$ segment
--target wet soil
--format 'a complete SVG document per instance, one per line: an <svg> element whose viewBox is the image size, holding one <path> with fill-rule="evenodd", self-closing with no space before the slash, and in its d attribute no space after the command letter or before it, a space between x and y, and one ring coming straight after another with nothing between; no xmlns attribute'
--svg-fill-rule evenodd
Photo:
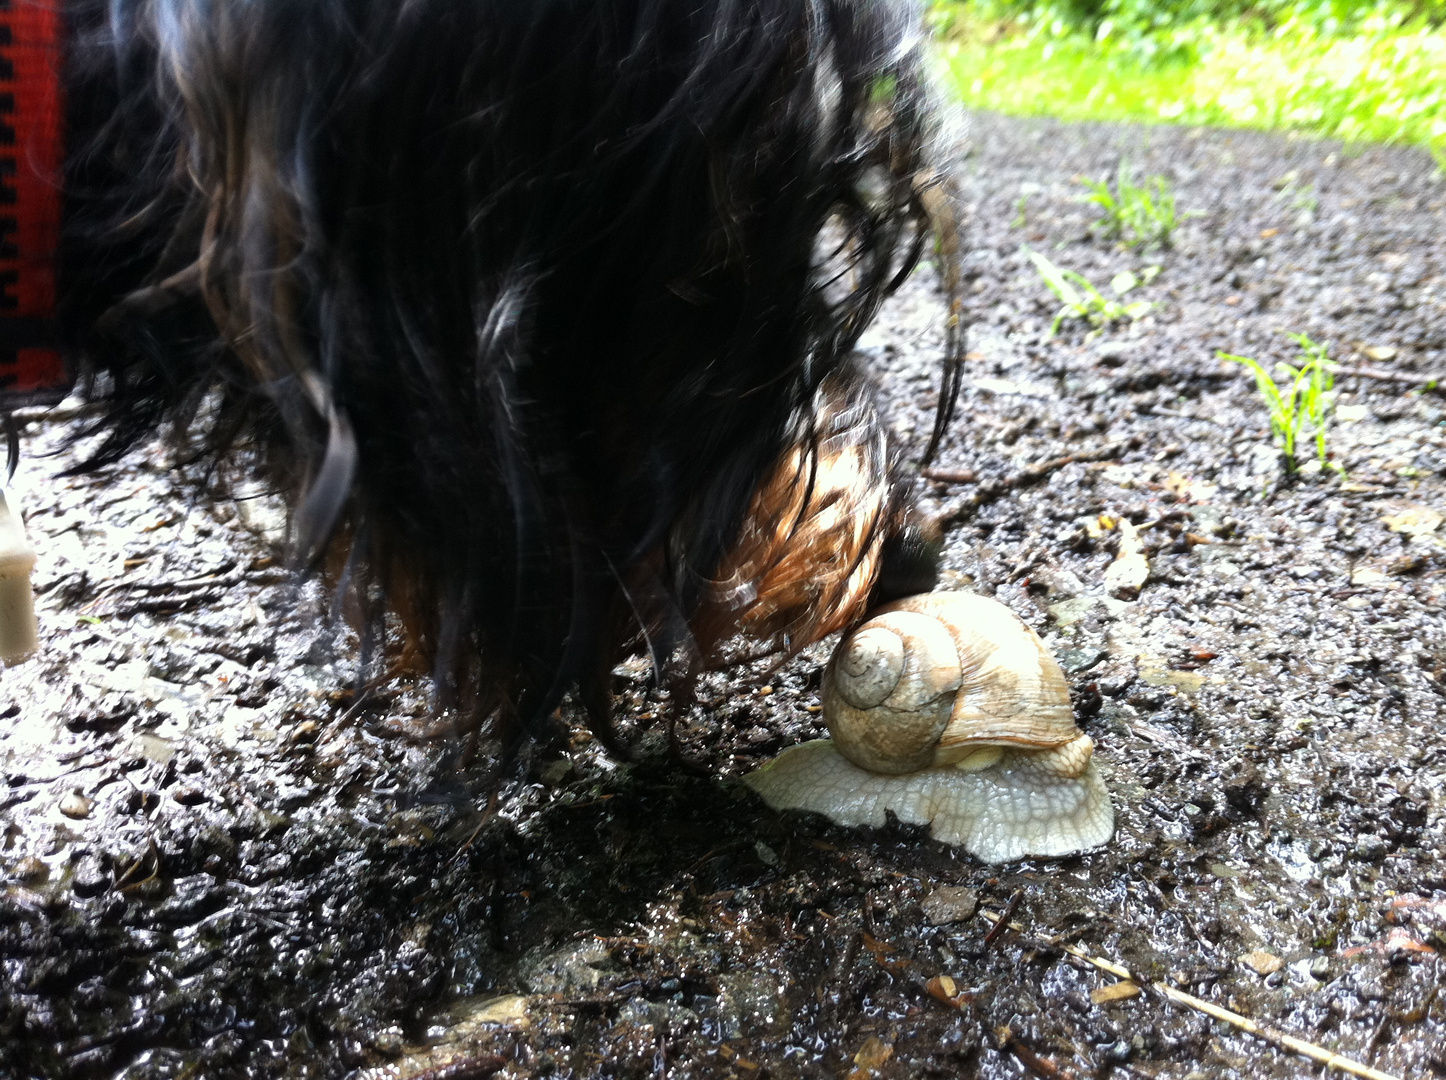
<svg viewBox="0 0 1446 1080"><path fill-rule="evenodd" d="M284 508L245 481L173 469L163 446L97 478L57 480L66 415L29 419L19 490L41 561L36 576L44 650L0 681L0 1077L921 1077L1291 1077L1312 1066L1151 991L1109 1002L1090 995L1114 980L1064 954L1064 941L1402 1077L1445 1073L1446 755L1444 751L1446 399L1413 383L1341 374L1330 468L1287 478L1249 377L1214 351L1292 360L1288 330L1327 342L1342 367L1421 376L1446 371L1446 187L1425 153L1186 129L1080 126L976 116L964 170L973 333L960 420L937 465L960 475L921 486L925 506L949 523L946 585L994 594L1039 630L1061 658L1116 799L1119 831L1107 848L1072 858L987 867L907 826L862 833L762 807L738 778L788 744L818 734L819 647L780 671L759 660L710 678L680 734L703 771L680 768L647 722L669 706L640 662L619 668L615 689L641 757L620 764L577 733L563 756L538 757L489 804L486 761L430 726L425 684L402 677L357 686L356 641L326 615L327 597L284 570ZM933 279L921 272L861 343L900 435L919 443L932 406L942 313ZM1170 248L1135 254L1097 234L1076 177L1112 174L1121 155L1174 183L1185 218ZM1136 295L1157 305L1137 322L1048 332L1057 306L1022 253L1025 244L1101 286L1121 269L1162 268ZM1120 546L1119 518L1137 525L1150 570L1139 596L1109 594L1104 575ZM989 940L975 904L998 910L1018 891L1017 931Z"/></svg>

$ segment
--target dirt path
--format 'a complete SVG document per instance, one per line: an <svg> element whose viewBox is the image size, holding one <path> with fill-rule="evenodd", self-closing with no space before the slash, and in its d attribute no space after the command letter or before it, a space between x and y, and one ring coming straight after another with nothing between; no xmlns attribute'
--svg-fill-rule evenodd
<svg viewBox="0 0 1446 1080"><path fill-rule="evenodd" d="M580 736L565 760L540 762L488 812L475 798L482 767L460 764L456 741L428 736L424 687L394 680L354 694L355 643L317 619L324 597L291 584L279 560L280 509L261 492L206 495L153 458L99 478L51 483L62 424L32 422L20 484L36 545L45 652L0 682L0 1077L822 1076L1022 1076L1032 1054L1043 1076L1299 1077L1309 1065L1149 993L1099 1005L1089 995L1112 980L1067 958L1059 938L1403 1077L1446 1073L1446 1001L1437 995L1446 943L1446 631L1441 610L1446 574L1446 398L1405 383L1344 377L1330 446L1346 477L1328 470L1284 485L1254 388L1214 350L1288 361L1287 330L1329 342L1342 365L1421 375L1446 372L1446 186L1425 154L1193 130L1069 126L979 117L965 164L974 329L961 420L939 466L975 477L929 488L930 506L950 517L947 584L996 594L1042 632L1071 672L1078 710L1108 769L1120 825L1110 846L1086 857L989 869L904 827L863 835L761 807L736 779L787 744L815 734L820 649L779 673L757 665L709 681L684 741L713 771L697 777L671 766L651 733L638 765L612 763ZM931 281L920 275L862 343L903 435L925 433L941 314ZM1171 250L1134 256L1093 237L1075 176L1112 174L1120 154L1175 181L1186 219ZM1158 305L1147 317L1091 335L1071 324L1048 336L1056 305L1020 251L1025 244L1102 285L1121 269L1163 268L1138 295ZM1135 601L1109 597L1103 581L1120 533L1100 517L1139 524L1152 575ZM972 903L999 908L1019 889L1026 933L986 942ZM640 664L618 672L623 708L642 719L663 706ZM954 1006L929 995L927 979L948 975L961 995Z"/></svg>

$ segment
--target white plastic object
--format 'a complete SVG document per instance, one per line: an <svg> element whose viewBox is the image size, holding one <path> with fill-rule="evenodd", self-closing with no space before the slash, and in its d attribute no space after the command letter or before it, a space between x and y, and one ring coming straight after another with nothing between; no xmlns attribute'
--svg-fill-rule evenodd
<svg viewBox="0 0 1446 1080"><path fill-rule="evenodd" d="M27 541L20 516L12 510L4 495L0 491L0 661L9 666L19 663L34 653L38 645L38 629L34 609L30 574L36 562L36 554Z"/></svg>

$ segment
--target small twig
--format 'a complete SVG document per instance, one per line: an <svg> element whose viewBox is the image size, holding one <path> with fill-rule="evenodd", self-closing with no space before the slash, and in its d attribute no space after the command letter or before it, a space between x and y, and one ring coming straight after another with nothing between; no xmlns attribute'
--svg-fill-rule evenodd
<svg viewBox="0 0 1446 1080"><path fill-rule="evenodd" d="M1100 925L1099 920L1108 918L1104 916L1094 916L1088 921L1055 935L1042 939L1042 944L1051 948L1061 948L1076 938L1086 933Z"/></svg>
<svg viewBox="0 0 1446 1080"><path fill-rule="evenodd" d="M1046 1080L1068 1080L1076 1075L1073 1071L1062 1067L1053 1061L1042 1057L1012 1033L1008 1026L996 1028L995 1035L1000 1047L1012 1053L1027 1069Z"/></svg>
<svg viewBox="0 0 1446 1080"><path fill-rule="evenodd" d="M1373 368L1339 366L1334 368L1332 373L1337 377L1351 376L1376 380L1398 382L1428 387L1446 386L1446 376L1439 375L1433 376L1410 372L1396 372Z"/></svg>
<svg viewBox="0 0 1446 1080"><path fill-rule="evenodd" d="M341 727L358 715L362 708L371 701L377 688L396 676L394 671L386 671L372 678L364 684L345 710L326 722L327 726Z"/></svg>
<svg viewBox="0 0 1446 1080"><path fill-rule="evenodd" d="M118 618L126 618L135 614L148 613L172 614L214 605L221 599L220 589L203 592L192 592L159 596L118 607L107 613ZM94 611L94 603L87 608Z"/></svg>
<svg viewBox="0 0 1446 1080"><path fill-rule="evenodd" d="M1211 417L1205 417L1152 404L1141 407L1142 415L1154 415L1194 422L1206 423L1224 426L1221 421Z"/></svg>
<svg viewBox="0 0 1446 1080"><path fill-rule="evenodd" d="M101 411L102 407L101 403L69 399L57 405L30 406L11 410L11 415L17 423L44 422L62 422Z"/></svg>
<svg viewBox="0 0 1446 1080"><path fill-rule="evenodd" d="M952 484L967 484L977 482L978 474L973 470L968 469L956 470L932 468L925 468L920 470L920 475L927 479Z"/></svg>
<svg viewBox="0 0 1446 1080"><path fill-rule="evenodd" d="M1068 954L1116 977L1156 991L1172 1001L1208 1015L1275 1045L1303 1055L1327 1067L1370 1080L1400 1080L1394 1076L1304 1040L1259 1023L1233 1011L1179 990L1163 982L1153 982L1134 974L1127 968L1091 954L1081 947L1073 944L1063 944L1059 947ZM991 935L1004 925L1023 933L1024 927L1009 922L1009 909L1002 915L981 908L978 914L994 924Z"/></svg>
<svg viewBox="0 0 1446 1080"><path fill-rule="evenodd" d="M211 572L189 578L147 582L138 580L115 582L99 590L91 604L114 592L177 593L234 585L242 581L248 572L246 568L237 568L236 560L229 560Z"/></svg>
<svg viewBox="0 0 1446 1080"><path fill-rule="evenodd" d="M1173 510L1164 513L1160 516L1135 525L1136 531L1140 532L1176 522L1187 520L1191 517L1188 511L1180 510ZM1214 543L1219 541L1211 541Z"/></svg>
<svg viewBox="0 0 1446 1080"><path fill-rule="evenodd" d="M1375 1059L1379 1046L1388 1040L1390 1023L1392 1019L1391 1015L1387 1013L1381 1017L1367 1042L1367 1048L1369 1052L1369 1056L1372 1061Z"/></svg>
<svg viewBox="0 0 1446 1080"><path fill-rule="evenodd" d="M411 1080L479 1080L493 1075L507 1066L508 1060L500 1055L492 1054L480 1054L467 1058L412 1074Z"/></svg>
<svg viewBox="0 0 1446 1080"><path fill-rule="evenodd" d="M228 570L219 570L210 575L170 581L151 582L139 581L113 583L98 591L82 610L93 611L107 598L116 594L149 594L148 598L135 600L107 612L113 616L124 617L143 612L172 612L191 609L215 603L220 597L220 591L242 583L257 585L273 584L286 579L286 573L268 572L266 568L254 569L242 567Z"/></svg>
<svg viewBox="0 0 1446 1080"><path fill-rule="evenodd" d="M1018 485L1040 479L1059 469L1071 464L1104 461L1117 457L1131 445L1129 440L1108 444L1100 448L1069 454L1025 467L1014 477L1014 482Z"/></svg>
<svg viewBox="0 0 1446 1080"><path fill-rule="evenodd" d="M496 814L499 800L498 792L495 787L490 795L488 803L477 825L449 861L449 865L457 861L472 845L480 833Z"/></svg>
<svg viewBox="0 0 1446 1080"><path fill-rule="evenodd" d="M705 855L683 870L683 874L693 874L707 862L722 853L745 846L745 841L735 841L709 850Z"/></svg>
<svg viewBox="0 0 1446 1080"><path fill-rule="evenodd" d="M1132 440L1125 440L1094 449L1077 452L1030 465L1007 477L979 483L974 492L940 511L934 518L934 524L942 529L961 520L979 507L1015 488L1028 486L1071 464L1102 461L1115 458L1132 446ZM939 470L938 481L950 483L972 483L974 474L967 470L952 474Z"/></svg>
<svg viewBox="0 0 1446 1080"><path fill-rule="evenodd" d="M118 893L144 885L157 878L160 866L160 854L153 838L149 838L147 850L144 854L135 857L122 873L114 879L110 889ZM135 876L146 867L150 867L143 879Z"/></svg>
<svg viewBox="0 0 1446 1080"><path fill-rule="evenodd" d="M1011 921L1020 904L1023 894L1023 890L1017 890L1009 899L1003 915L995 920L994 925L988 932L982 942L982 947L986 952L1002 934L1005 928L1011 926ZM1015 928L1023 932L1022 926Z"/></svg>

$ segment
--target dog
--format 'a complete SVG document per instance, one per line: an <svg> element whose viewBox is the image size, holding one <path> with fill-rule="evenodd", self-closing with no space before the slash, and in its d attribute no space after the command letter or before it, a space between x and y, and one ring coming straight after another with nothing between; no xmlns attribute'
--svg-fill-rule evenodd
<svg viewBox="0 0 1446 1080"><path fill-rule="evenodd" d="M895 0L68 0L62 12L64 144L53 337L70 373L99 407L85 469L106 465L161 428L195 454L249 453L291 499L297 565L325 569L375 633L391 609L434 678L438 707L486 724L505 749L539 732L570 693L608 746L610 671L630 649L696 672L740 629L793 651L858 620L872 604L934 586L938 549L910 511L908 471L889 444L865 375L850 358L856 340L932 240L951 294L950 329L931 455L951 417L962 349L951 189L939 152L917 11Z"/></svg>

